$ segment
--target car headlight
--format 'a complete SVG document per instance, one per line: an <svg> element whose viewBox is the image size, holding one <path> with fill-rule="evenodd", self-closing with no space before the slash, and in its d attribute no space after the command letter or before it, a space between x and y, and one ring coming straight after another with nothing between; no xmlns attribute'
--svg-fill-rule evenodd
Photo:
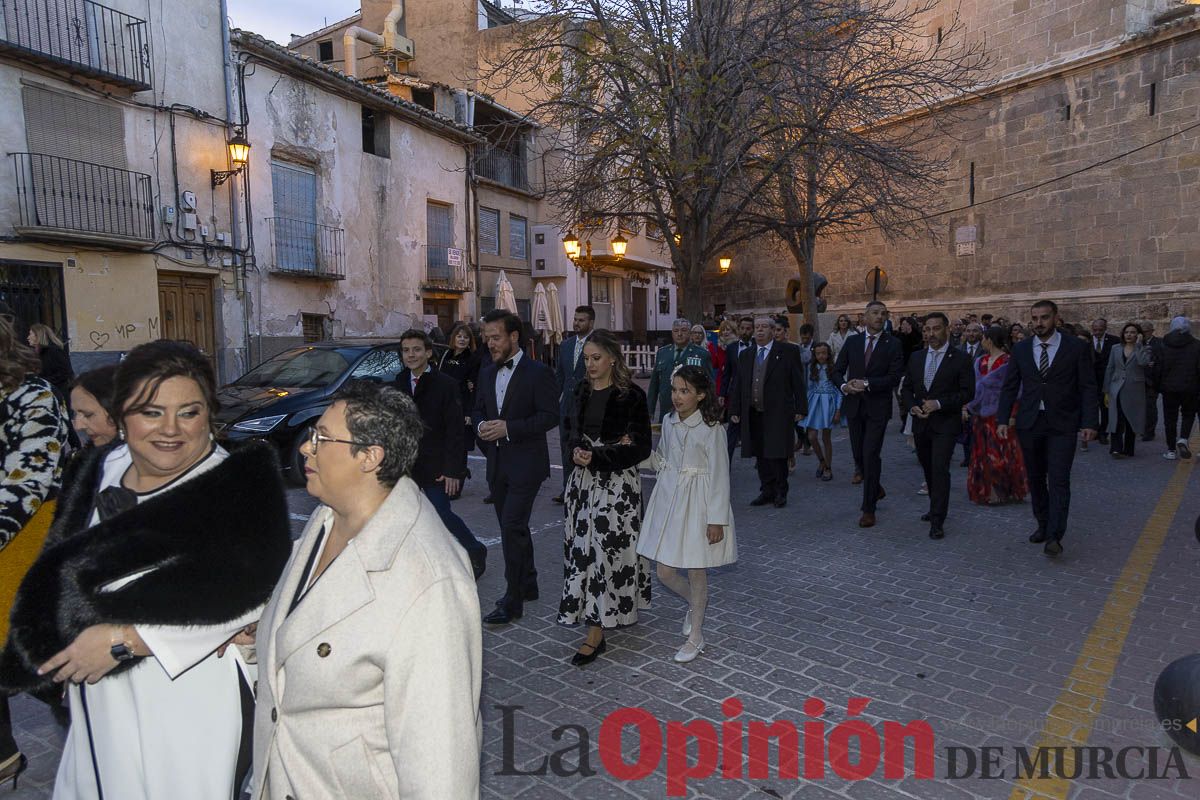
<svg viewBox="0 0 1200 800"><path fill-rule="evenodd" d="M244 432L257 433L263 433L268 432L274 428L285 419L288 415L281 415L262 417L242 421L237 423L232 426L232 430Z"/></svg>

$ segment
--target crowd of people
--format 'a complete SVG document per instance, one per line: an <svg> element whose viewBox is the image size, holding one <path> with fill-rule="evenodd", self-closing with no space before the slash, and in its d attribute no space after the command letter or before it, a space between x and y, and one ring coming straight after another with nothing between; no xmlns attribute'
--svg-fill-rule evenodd
<svg viewBox="0 0 1200 800"><path fill-rule="evenodd" d="M522 350L520 318L500 309L483 317L479 344L470 325L456 326L437 365L430 335L413 329L400 337L404 369L392 384L353 380L341 389L302 448L307 492L320 502L294 542L277 458L266 444L227 450L216 435L217 386L209 360L189 344L162 340L135 347L118 365L64 378L51 333L19 330L15 317L0 312L0 398L4 407L0 483L0 690L28 692L58 708L70 724L55 787L56 798L232 798L245 786L253 797L476 797L479 793L481 624L502 628L518 622L541 591L530 526L535 501L551 470L547 433L559 430L564 524L557 621L583 633L569 662L581 668L604 656L616 631L636 624L651 598L654 577L687 604L675 661L690 662L704 653L709 569L735 563L739 554L729 485L733 454L754 459L759 488L750 506L786 508L798 454L815 455L814 481L834 480L834 429L848 432L851 483L862 488L858 527L874 528L884 498L882 449L893 415L922 469L930 539L947 535L955 450L963 447L969 501L989 505L1030 499L1036 526L1029 539L1057 558L1068 527L1072 461L1092 441L1108 442L1114 459L1134 456L1136 441L1154 439L1160 395L1168 458L1186 458L1200 390L1200 345L1181 316L1160 340L1146 324L1129 322L1113 337L1102 319L1083 330L1064 324L1053 301L1034 303L1028 326L986 316L952 320L940 311L892 322L885 304L872 301L854 321L844 314L823 342L807 324L791 342L785 317L744 317L721 324L714 342L704 328L677 319L642 391L611 332L595 329L595 310L580 305L551 368ZM484 614L475 583L487 568L487 550L454 509L474 446L486 457L487 494L500 528L504 592ZM16 783L29 764L14 739L7 694L0 695L0 780ZM643 494L643 469L656 478L648 497Z"/></svg>

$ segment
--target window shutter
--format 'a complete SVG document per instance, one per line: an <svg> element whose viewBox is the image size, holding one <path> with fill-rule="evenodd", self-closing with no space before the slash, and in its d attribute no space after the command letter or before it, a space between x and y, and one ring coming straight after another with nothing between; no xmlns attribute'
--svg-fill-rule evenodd
<svg viewBox="0 0 1200 800"><path fill-rule="evenodd" d="M499 255L499 221L500 215L498 210L479 208L479 249L481 253Z"/></svg>
<svg viewBox="0 0 1200 800"><path fill-rule="evenodd" d="M274 216L309 223L316 223L316 177L315 170L301 165L278 161L271 161Z"/></svg>
<svg viewBox="0 0 1200 800"><path fill-rule="evenodd" d="M523 260L527 259L527 220L524 218L510 215L510 258Z"/></svg>
<svg viewBox="0 0 1200 800"><path fill-rule="evenodd" d="M124 114L121 108L68 93L48 90L39 87L27 86L22 88L22 99L29 152L71 159L123 169L127 168L124 126Z"/></svg>

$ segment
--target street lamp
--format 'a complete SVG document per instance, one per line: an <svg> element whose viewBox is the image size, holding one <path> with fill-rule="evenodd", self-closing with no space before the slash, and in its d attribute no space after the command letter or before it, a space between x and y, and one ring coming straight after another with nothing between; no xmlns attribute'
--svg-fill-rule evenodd
<svg viewBox="0 0 1200 800"><path fill-rule="evenodd" d="M871 269L866 276L866 288L872 292L872 302L877 301L880 293L886 290L888 283L888 276L885 270L877 266Z"/></svg>
<svg viewBox="0 0 1200 800"><path fill-rule="evenodd" d="M578 238L573 233L569 232L562 241L565 253L568 257L585 275L596 269L599 265L593 260L592 245L590 238L581 244ZM618 234L610 243L611 250L617 261L621 260L626 253L628 241ZM591 305L591 283L589 275L587 282L587 290L588 304Z"/></svg>
<svg viewBox="0 0 1200 800"><path fill-rule="evenodd" d="M718 260L720 273L723 274L727 274L730 269L732 261L732 257L728 255L721 255Z"/></svg>
<svg viewBox="0 0 1200 800"><path fill-rule="evenodd" d="M581 252L579 239L569 232L567 236L562 240L566 254L572 261L578 258Z"/></svg>
<svg viewBox="0 0 1200 800"><path fill-rule="evenodd" d="M238 130L227 144L230 161L234 168L230 170L211 170L211 181L214 188L226 182L229 178L242 172L248 164L250 149L251 145L242 131Z"/></svg>
<svg viewBox="0 0 1200 800"><path fill-rule="evenodd" d="M613 253L618 261L622 259L626 253L628 242L619 234L610 242Z"/></svg>

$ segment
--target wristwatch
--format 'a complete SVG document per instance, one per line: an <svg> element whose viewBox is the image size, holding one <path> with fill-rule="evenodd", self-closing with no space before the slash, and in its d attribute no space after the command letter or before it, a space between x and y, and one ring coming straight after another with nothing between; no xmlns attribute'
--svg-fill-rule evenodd
<svg viewBox="0 0 1200 800"><path fill-rule="evenodd" d="M131 660L136 657L131 647L124 639L124 626L116 628L122 638L118 640L115 635L110 649L110 653L115 661L122 662Z"/></svg>

